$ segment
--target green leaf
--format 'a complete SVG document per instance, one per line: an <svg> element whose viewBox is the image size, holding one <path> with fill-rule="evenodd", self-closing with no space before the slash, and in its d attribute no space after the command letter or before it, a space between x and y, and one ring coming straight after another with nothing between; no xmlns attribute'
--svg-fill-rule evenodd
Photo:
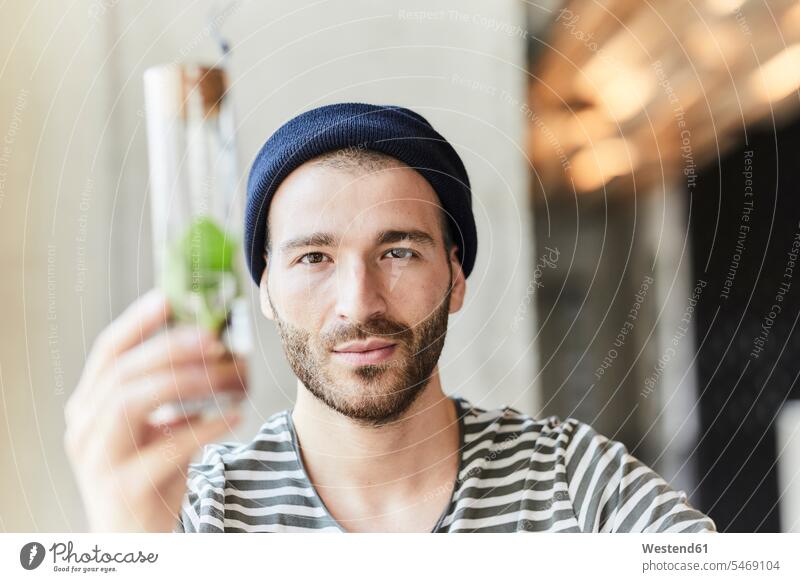
<svg viewBox="0 0 800 582"><path fill-rule="evenodd" d="M210 217L202 216L195 220L181 237L174 241L165 254L161 282L177 320L196 324L213 331L218 331L226 321L231 300L239 294L239 282L235 269L234 258L237 247L236 243Z"/></svg>

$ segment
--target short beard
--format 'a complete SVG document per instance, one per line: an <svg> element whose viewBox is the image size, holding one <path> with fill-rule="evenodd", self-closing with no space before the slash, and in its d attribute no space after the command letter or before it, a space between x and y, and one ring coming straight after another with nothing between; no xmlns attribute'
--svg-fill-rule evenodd
<svg viewBox="0 0 800 582"><path fill-rule="evenodd" d="M402 417L427 386L443 349L447 329L451 288L449 283L446 296L431 315L413 328L385 318L375 318L361 325L340 325L314 339L309 332L292 325L281 318L270 300L286 356L294 373L310 393L330 408L363 425L375 427L386 425ZM352 374L359 380L338 383L329 376L325 365L332 358L331 349L342 342L367 339L371 337L382 337L397 343L395 358L385 363L352 367Z"/></svg>

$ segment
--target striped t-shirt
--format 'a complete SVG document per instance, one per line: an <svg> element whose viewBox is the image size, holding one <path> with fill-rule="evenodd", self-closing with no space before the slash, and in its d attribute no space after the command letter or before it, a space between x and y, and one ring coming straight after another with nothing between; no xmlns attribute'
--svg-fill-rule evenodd
<svg viewBox="0 0 800 582"><path fill-rule="evenodd" d="M451 496L434 527L433 532L715 532L714 521L688 504L686 493L673 490L660 476L629 453L622 443L605 438L580 420L551 416L539 421L510 408L486 411L456 396L460 437L460 465ZM205 446L200 462L189 465L187 486L175 532L259 532L346 531L327 510L305 471L290 411L283 411L268 418L250 444L220 443Z"/></svg>

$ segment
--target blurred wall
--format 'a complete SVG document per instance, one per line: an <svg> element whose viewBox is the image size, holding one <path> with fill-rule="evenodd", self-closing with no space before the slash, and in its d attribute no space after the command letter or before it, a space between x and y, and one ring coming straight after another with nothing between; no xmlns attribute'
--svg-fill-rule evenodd
<svg viewBox="0 0 800 582"><path fill-rule="evenodd" d="M219 55L209 27L210 2L123 2L116 0L77 1L68 5L53 0L33 5L18 3L5 6L0 28L3 63L0 72L0 128L6 139L0 146L0 261L7 276L0 287L3 326L0 338L0 405L6 430L0 431L0 530L79 531L86 527L77 492L62 449L63 405L77 382L87 349L100 329L152 283L142 73L149 65L178 60L216 61ZM335 101L353 100L400 104L420 111L457 147L471 176L479 235L478 262L469 279L466 307L452 319L441 365L445 389L488 407L509 404L535 415L539 404L533 336L536 323L532 301L532 237L528 199L528 162L523 152L526 36L523 4L509 0L487 3L478 1L397 3L382 1L235 3L223 9L217 19L232 46L231 69L238 121L242 187L251 160L267 136L287 119L305 109ZM295 382L286 364L274 328L255 311L256 346L246 420L231 438L248 441L269 414L292 404ZM250 304L258 305L254 286Z"/></svg>

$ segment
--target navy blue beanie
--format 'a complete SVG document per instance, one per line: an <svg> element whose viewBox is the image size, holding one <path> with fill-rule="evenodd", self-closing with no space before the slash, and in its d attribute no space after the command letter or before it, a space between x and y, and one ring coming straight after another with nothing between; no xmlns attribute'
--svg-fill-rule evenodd
<svg viewBox="0 0 800 582"><path fill-rule="evenodd" d="M477 233L473 214L469 179L462 161L452 146L418 113L398 106L357 103L337 103L309 110L289 120L270 136L257 155L249 174L245 215L245 255L253 279L258 285L266 265L263 257L267 233L267 219L270 202L280 183L298 166L328 151L353 147L377 151L402 161L425 177L436 193L449 219L451 239L459 248L459 257L465 277L469 275L474 265L477 248Z"/></svg>

